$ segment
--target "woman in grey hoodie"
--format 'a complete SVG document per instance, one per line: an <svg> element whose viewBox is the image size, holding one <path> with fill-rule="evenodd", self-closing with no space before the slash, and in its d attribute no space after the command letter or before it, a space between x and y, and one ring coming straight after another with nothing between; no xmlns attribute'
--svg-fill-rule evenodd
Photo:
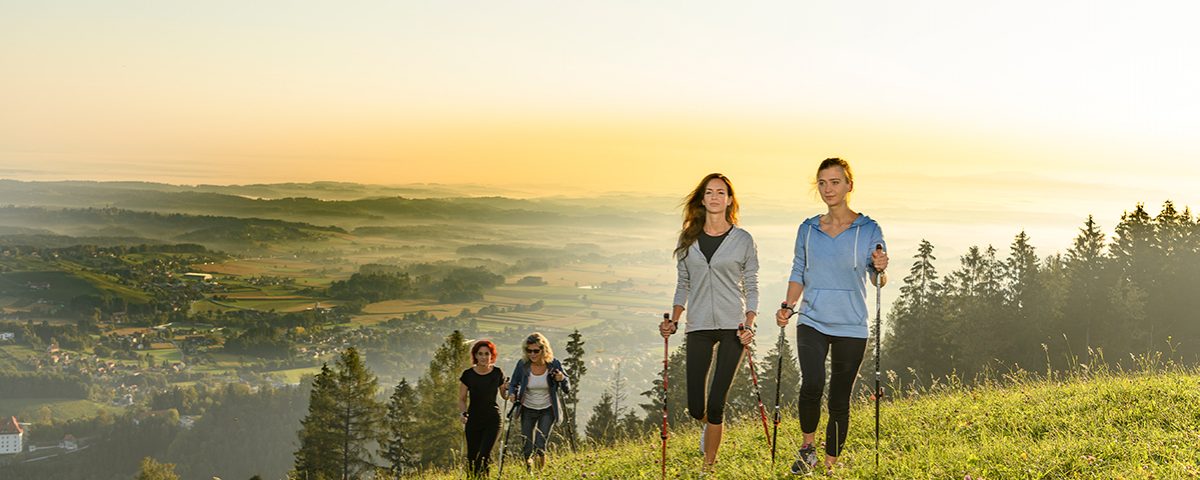
<svg viewBox="0 0 1200 480"><path fill-rule="evenodd" d="M864 355L868 336L866 294L866 281L887 282L883 272L889 264L882 232L876 221L849 208L848 197L854 186L853 174L848 163L838 157L823 160L817 171L816 183L817 190L828 209L826 214L806 219L798 229L792 270L786 296L786 306L777 312L777 325L786 326L792 313L798 313L797 346L802 378L799 399L799 415L804 441L791 470L794 475L810 472L818 462L815 444L815 434L820 418L820 403L825 384L825 358L830 357L829 417L826 430L825 469L832 469L843 447L848 429L850 394ZM885 247L877 252L876 245Z"/></svg>
<svg viewBox="0 0 1200 480"><path fill-rule="evenodd" d="M757 275L759 267L755 242L750 234L737 226L738 205L731 182L724 175L714 173L706 176L685 200L683 225L674 254L677 259L678 278L671 318L660 325L660 332L665 338L676 331L678 321L686 306L688 311L686 328L687 346L686 368L688 409L690 416L704 423L699 447L704 455L703 471L710 472L715 461L722 435L723 410L729 388L742 357L744 346L751 344L758 305ZM713 374L705 397L706 376L712 365L714 345L717 351ZM747 328L739 333L738 326L744 323Z"/></svg>

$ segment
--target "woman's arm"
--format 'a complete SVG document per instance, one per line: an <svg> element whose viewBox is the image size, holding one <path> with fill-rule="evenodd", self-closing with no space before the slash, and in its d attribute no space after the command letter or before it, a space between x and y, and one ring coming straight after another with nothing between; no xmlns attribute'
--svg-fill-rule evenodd
<svg viewBox="0 0 1200 480"><path fill-rule="evenodd" d="M755 322L759 305L758 277L759 265L756 244L751 237L751 240L743 266L742 277L743 286L746 303L745 324L747 328L753 327Z"/></svg>
<svg viewBox="0 0 1200 480"><path fill-rule="evenodd" d="M461 420L464 424L467 420L467 405L468 389L465 384L460 383L459 387L459 392L457 404L458 404L458 408L461 414Z"/></svg>
<svg viewBox="0 0 1200 480"><path fill-rule="evenodd" d="M682 312L683 308L688 298L690 291L690 275L684 258L677 261L677 283L674 295L673 304L675 305L678 312ZM678 320L678 316L674 316L673 319Z"/></svg>
<svg viewBox="0 0 1200 480"><path fill-rule="evenodd" d="M564 392L570 392L570 381L569 377L565 373L565 369L559 361L555 360L557 370L555 378Z"/></svg>
<svg viewBox="0 0 1200 480"><path fill-rule="evenodd" d="M519 359L513 369L513 375L510 380L508 388L508 397L516 401L520 399L516 394L519 387L523 380L521 368L522 361Z"/></svg>
<svg viewBox="0 0 1200 480"><path fill-rule="evenodd" d="M776 318L778 326L782 327L788 324L790 316L795 313L795 309L804 289L803 285L797 282L789 281L784 303L789 307L787 308L780 308L777 312Z"/></svg>

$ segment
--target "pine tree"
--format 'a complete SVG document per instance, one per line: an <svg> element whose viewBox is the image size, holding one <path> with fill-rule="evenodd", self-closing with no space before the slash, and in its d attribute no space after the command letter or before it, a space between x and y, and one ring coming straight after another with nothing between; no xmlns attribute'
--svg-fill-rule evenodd
<svg viewBox="0 0 1200 480"><path fill-rule="evenodd" d="M899 295L889 316L890 329L885 335L885 362L894 365L894 369L902 371L909 368L925 374L941 372L947 360L951 358L953 350L950 340L948 325L941 307L944 290L933 262L936 258L933 253L934 247L928 240L922 240L909 274L903 280Z"/></svg>
<svg viewBox="0 0 1200 480"><path fill-rule="evenodd" d="M602 445L612 445L618 437L620 430L618 414L615 409L614 397L611 391L607 389L601 395L600 402L593 407L592 414L585 427L585 432L589 441Z"/></svg>
<svg viewBox="0 0 1200 480"><path fill-rule="evenodd" d="M572 450L577 449L578 431L577 421L578 397L582 378L587 372L586 363L583 359L585 343L579 330L575 329L569 337L570 339L565 348L569 356L562 362L572 388L563 394L563 404L565 408L569 408L562 423L561 433L567 440Z"/></svg>
<svg viewBox="0 0 1200 480"><path fill-rule="evenodd" d="M314 376L309 400L308 413L301 423L301 429L299 433L299 448L295 454L295 477L316 480L341 478L332 453L337 443L336 433L331 427L334 421L336 380L335 375L327 364L323 364L320 373Z"/></svg>
<svg viewBox="0 0 1200 480"><path fill-rule="evenodd" d="M1109 249L1113 259L1123 276L1146 289L1153 289L1157 268L1151 264L1157 256L1154 251L1156 247L1155 228L1154 222L1144 208L1144 204L1138 203L1133 211L1123 213L1120 221L1115 229L1115 238Z"/></svg>
<svg viewBox="0 0 1200 480"><path fill-rule="evenodd" d="M296 476L318 479L348 479L361 477L375 468L369 447L372 442L380 439L383 408L375 398L378 387L377 379L369 372L355 348L347 348L339 357L332 371L326 364L314 379L308 414L302 422L300 434L300 447L296 454Z"/></svg>
<svg viewBox="0 0 1200 480"><path fill-rule="evenodd" d="M686 361L687 342L686 336L677 335L672 337L677 339L682 337L681 345L670 353L668 361L668 389L666 397L668 407L668 421L672 429L676 429L691 419L686 409L687 405ZM663 374L661 367L657 372L650 389L643 391L641 395L648 398L651 402L639 404L643 410L647 424L661 426L664 395L662 380Z"/></svg>
<svg viewBox="0 0 1200 480"><path fill-rule="evenodd" d="M382 456L388 463L388 471L397 476L405 474L417 466L417 445L414 440L417 420L417 399L416 392L406 379L402 379L400 383L396 386L388 404L385 420L387 435L381 445Z"/></svg>
<svg viewBox="0 0 1200 480"><path fill-rule="evenodd" d="M997 335L1002 331L1003 308L1004 304L1000 285L1002 265L996 258L996 249L990 246L982 252L977 246L972 246L960 260L960 268L950 274L947 280L948 294L945 304L949 329L958 333L953 337L955 358L949 364L963 374L968 375L981 369L1000 354L1001 350Z"/></svg>
<svg viewBox="0 0 1200 480"><path fill-rule="evenodd" d="M776 380L781 350L783 353L782 370L780 375L779 404L781 409L780 418L785 418L788 412L792 412L797 401L800 382L800 375L796 361L795 352L785 334L781 340L778 335L771 349L760 361L759 378L764 404L768 410L768 416L773 416L772 410L775 404L776 388Z"/></svg>
<svg viewBox="0 0 1200 480"><path fill-rule="evenodd" d="M1194 297L1195 289L1188 289L1189 284L1195 285L1191 278L1197 274L1195 270L1186 270L1179 267L1187 264L1189 241L1190 211L1185 215L1176 210L1173 203L1169 200L1164 202L1162 209L1154 220L1154 238L1159 280L1158 284L1144 288L1150 295L1150 300L1147 304L1147 318L1150 329L1148 349L1161 350L1166 349L1166 338L1174 333L1174 338L1180 338L1178 334L1186 325L1195 321L1189 313L1186 298Z"/></svg>
<svg viewBox="0 0 1200 480"><path fill-rule="evenodd" d="M1092 335L1098 332L1096 328L1104 323L1102 319L1106 310L1108 287L1112 285L1104 277L1107 272L1108 257L1104 254L1105 244L1105 236L1090 214L1066 255L1066 264L1069 280L1068 297L1064 320L1065 324L1062 330L1066 335L1071 354L1077 357L1085 352L1086 348L1096 346Z"/></svg>
<svg viewBox="0 0 1200 480"><path fill-rule="evenodd" d="M426 373L418 382L416 389L420 414L418 418L415 436L416 444L420 446L419 456L421 466L447 467L464 457L464 436L458 412L454 407L457 398L461 372L470 366L469 347L462 333L455 329L436 350Z"/></svg>
<svg viewBox="0 0 1200 480"><path fill-rule="evenodd" d="M624 439L638 439L649 429L645 421L635 413L633 409L628 409L625 414L621 419L619 423L620 436Z"/></svg>
<svg viewBox="0 0 1200 480"><path fill-rule="evenodd" d="M382 434L381 428L384 409L376 398L378 390L378 380L366 367L356 349L352 347L343 351L336 364L336 409L334 415L341 445L338 450L342 479L360 478L375 468L369 448L370 443L380 439Z"/></svg>
<svg viewBox="0 0 1200 480"><path fill-rule="evenodd" d="M1117 279L1113 291L1121 299L1114 299L1114 307L1127 310L1117 315L1115 320L1122 324L1127 324L1136 317L1143 317L1145 327L1129 331L1116 339L1117 347L1126 353L1143 346L1148 347L1153 338L1158 317L1154 315L1144 319L1144 298L1147 292L1160 292L1158 285L1162 279L1165 256L1160 250L1155 233L1155 222L1146 211L1143 204L1138 203L1133 211L1124 213L1115 229L1115 235L1109 250Z"/></svg>
<svg viewBox="0 0 1200 480"><path fill-rule="evenodd" d="M1045 336L1042 330L1045 326L1034 320L1033 313L1040 302L1039 296L1043 291L1038 287L1039 263L1035 248L1030 244L1028 235L1022 230L1010 246L1009 255L1005 262L1004 296L1007 303L1005 310L1007 317L1001 326L1001 335L1008 340L1002 348L1004 352L1008 352L1008 360L1026 368L1035 364L1040 360L1037 355L1042 353L1039 346Z"/></svg>

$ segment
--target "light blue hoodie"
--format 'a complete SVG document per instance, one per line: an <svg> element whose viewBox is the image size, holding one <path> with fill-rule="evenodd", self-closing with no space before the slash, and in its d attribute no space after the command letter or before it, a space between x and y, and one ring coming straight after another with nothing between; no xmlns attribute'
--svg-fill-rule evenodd
<svg viewBox="0 0 1200 480"><path fill-rule="evenodd" d="M849 228L835 237L831 237L821 230L819 223L820 215L805 220L798 229L792 270L789 281L803 285L803 296L798 311L801 324L808 325L827 335L844 337L865 338L869 337L866 291L870 273L874 271L871 254L877 244L887 249L881 229L876 222L865 215L859 214Z"/></svg>

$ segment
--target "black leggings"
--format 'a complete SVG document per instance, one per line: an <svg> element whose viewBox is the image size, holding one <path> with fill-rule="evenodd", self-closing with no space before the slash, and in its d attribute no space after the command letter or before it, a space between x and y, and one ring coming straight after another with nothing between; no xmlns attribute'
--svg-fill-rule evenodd
<svg viewBox="0 0 1200 480"><path fill-rule="evenodd" d="M468 472L468 478L486 477L488 473L490 460L490 454L500 431L500 415L472 415L468 420L465 427L465 433L467 446Z"/></svg>
<svg viewBox="0 0 1200 480"><path fill-rule="evenodd" d="M736 329L702 330L687 333L686 367L688 408L690 416L698 420L707 419L708 423L719 425L723 420L723 412L727 395L735 373L741 361L744 348L738 337ZM716 364L708 390L707 406L705 402L705 381L711 365L714 345L717 345Z"/></svg>
<svg viewBox="0 0 1200 480"><path fill-rule="evenodd" d="M797 325L797 347L802 379L799 397L799 419L804 433L815 433L820 419L820 403L825 384L825 362L827 356L831 356L828 408L829 416L826 433L826 454L835 457L840 455L848 431L850 396L865 352L867 339L826 335L807 325Z"/></svg>

